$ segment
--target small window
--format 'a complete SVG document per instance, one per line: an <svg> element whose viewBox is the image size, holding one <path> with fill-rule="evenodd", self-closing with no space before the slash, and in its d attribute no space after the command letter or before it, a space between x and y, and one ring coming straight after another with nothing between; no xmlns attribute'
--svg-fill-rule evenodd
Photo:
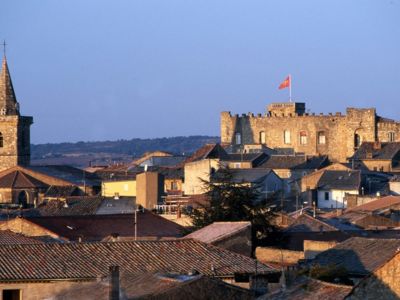
<svg viewBox="0 0 400 300"><path fill-rule="evenodd" d="M305 131L300 131L300 144L304 145L307 144L308 140L307 142L307 132Z"/></svg>
<svg viewBox="0 0 400 300"><path fill-rule="evenodd" d="M236 133L235 136L235 144L240 145L242 143L241 140L241 134L240 133Z"/></svg>
<svg viewBox="0 0 400 300"><path fill-rule="evenodd" d="M2 295L2 299L5 300L18 300L22 299L21 294L21 290L17 289L11 289L7 290L3 290Z"/></svg>
<svg viewBox="0 0 400 300"><path fill-rule="evenodd" d="M284 133L284 143L286 144L290 144L291 142L291 135L289 130L285 130Z"/></svg>
<svg viewBox="0 0 400 300"><path fill-rule="evenodd" d="M324 199L328 201L329 201L329 192L325 192L324 195Z"/></svg>
<svg viewBox="0 0 400 300"><path fill-rule="evenodd" d="M174 191L178 190L178 185L176 181L172 181L171 184L171 185L170 187L172 191Z"/></svg>
<svg viewBox="0 0 400 300"><path fill-rule="evenodd" d="M0 133L0 148L4 147L3 146L3 136L1 132Z"/></svg>
<svg viewBox="0 0 400 300"><path fill-rule="evenodd" d="M389 142L395 142L395 132L389 132L388 134L388 138Z"/></svg>
<svg viewBox="0 0 400 300"><path fill-rule="evenodd" d="M266 136L264 131L261 131L259 135L260 144L265 144L266 142Z"/></svg>
<svg viewBox="0 0 400 300"><path fill-rule="evenodd" d="M324 131L320 131L319 133L318 131L318 143L319 145L323 145L326 144L326 136Z"/></svg>
<svg viewBox="0 0 400 300"><path fill-rule="evenodd" d="M354 136L354 146L356 149L360 147L361 143L361 139L360 135L356 133Z"/></svg>

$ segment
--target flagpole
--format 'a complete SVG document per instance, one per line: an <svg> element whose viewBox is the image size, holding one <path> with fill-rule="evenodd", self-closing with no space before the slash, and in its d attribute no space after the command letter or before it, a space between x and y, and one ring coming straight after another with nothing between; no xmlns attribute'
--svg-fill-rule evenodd
<svg viewBox="0 0 400 300"><path fill-rule="evenodd" d="M290 73L289 76L289 101L292 102L292 90L291 92L292 80Z"/></svg>

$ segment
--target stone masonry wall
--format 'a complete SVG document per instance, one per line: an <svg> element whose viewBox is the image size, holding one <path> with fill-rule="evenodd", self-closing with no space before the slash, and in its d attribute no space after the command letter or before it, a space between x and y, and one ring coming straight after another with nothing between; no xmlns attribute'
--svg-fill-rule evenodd
<svg viewBox="0 0 400 300"><path fill-rule="evenodd" d="M355 150L355 134L359 136L361 142L367 141L372 142L380 138L386 142L388 138L388 132L395 132L396 140L400 140L400 123L396 122L378 121L375 108L364 109L348 108L345 116L339 113L324 115L306 114L302 115L296 114L270 114L262 115L246 114L233 116L228 112L221 112L221 143L235 143L235 133L240 133L242 144L260 144L260 133L265 131L265 143L267 147L274 148L288 148L300 153L304 153L308 155L328 155L332 161L346 162L348 157L352 156ZM325 144L318 143L318 135L319 131L325 133L326 140ZM307 136L307 143L303 145L300 141L300 131L306 132ZM290 132L290 143L285 144L284 139L284 131Z"/></svg>
<svg viewBox="0 0 400 300"><path fill-rule="evenodd" d="M264 263L268 263L268 262L272 263L295 264L301 259L304 259L304 252L302 251L295 251L276 248L266 247L257 247L255 251L255 253L256 259Z"/></svg>
<svg viewBox="0 0 400 300"><path fill-rule="evenodd" d="M8 116L0 116L0 132L3 139L3 145L0 149L0 171L19 165L28 165L30 161L30 126L32 122L32 117Z"/></svg>

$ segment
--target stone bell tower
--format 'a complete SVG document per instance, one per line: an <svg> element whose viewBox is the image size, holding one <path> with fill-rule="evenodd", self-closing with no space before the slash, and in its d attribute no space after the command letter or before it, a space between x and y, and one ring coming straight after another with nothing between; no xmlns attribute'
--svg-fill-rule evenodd
<svg viewBox="0 0 400 300"><path fill-rule="evenodd" d="M33 117L20 116L19 104L16 98L11 79L6 58L4 55L0 76L0 171L19 165L29 165L30 161L30 127L33 122Z"/></svg>

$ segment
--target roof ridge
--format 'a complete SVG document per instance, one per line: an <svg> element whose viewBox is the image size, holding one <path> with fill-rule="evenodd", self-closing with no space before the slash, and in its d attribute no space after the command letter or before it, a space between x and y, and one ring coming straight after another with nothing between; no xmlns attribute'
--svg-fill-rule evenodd
<svg viewBox="0 0 400 300"><path fill-rule="evenodd" d="M16 170L14 174L14 176L12 182L11 187L14 187L17 177L20 171L18 170Z"/></svg>

